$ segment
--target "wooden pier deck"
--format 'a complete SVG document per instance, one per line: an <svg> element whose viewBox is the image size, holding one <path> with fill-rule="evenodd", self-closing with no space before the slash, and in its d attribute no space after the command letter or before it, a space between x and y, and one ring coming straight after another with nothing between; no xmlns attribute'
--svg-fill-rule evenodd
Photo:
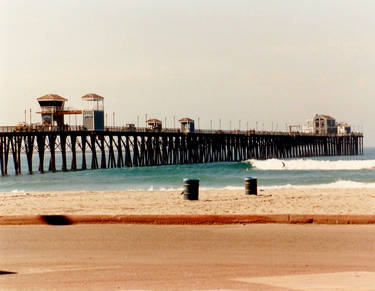
<svg viewBox="0 0 375 291"><path fill-rule="evenodd" d="M238 131L202 131L198 130L194 133L182 133L177 130L164 130L160 132L152 132L142 128L135 131L127 131L120 128L114 128L103 131L85 131L78 128L74 130L55 130L20 132L6 131L0 132L0 164L2 177L8 175L9 164L13 163L15 175L21 174L21 156L26 155L27 171L31 175L34 171L45 172L45 163L51 172L60 171L96 169L101 168L132 167L166 165L240 161L249 159L290 158L321 156L359 155L363 154L363 136L360 132L346 135L321 136L298 133L272 132ZM60 154L61 168L56 167L56 158ZM35 165L33 159L37 159L37 169Z"/></svg>

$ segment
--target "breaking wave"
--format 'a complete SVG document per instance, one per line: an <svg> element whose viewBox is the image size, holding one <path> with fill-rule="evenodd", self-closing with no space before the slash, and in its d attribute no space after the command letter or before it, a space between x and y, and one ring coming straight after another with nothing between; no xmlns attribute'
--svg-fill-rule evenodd
<svg viewBox="0 0 375 291"><path fill-rule="evenodd" d="M255 160L251 159L246 161L246 162L250 163L253 168L260 170L328 170L366 170L375 169L375 160L339 160L335 161L327 160L300 159L296 160L283 160L277 159L259 160Z"/></svg>

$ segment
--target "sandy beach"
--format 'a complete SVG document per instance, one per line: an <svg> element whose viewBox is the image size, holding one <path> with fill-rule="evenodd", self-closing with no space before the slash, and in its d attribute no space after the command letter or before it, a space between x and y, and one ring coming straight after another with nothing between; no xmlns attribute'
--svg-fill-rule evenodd
<svg viewBox="0 0 375 291"><path fill-rule="evenodd" d="M297 189L258 189L258 195L245 195L243 190L201 190L199 194L199 201L192 201L184 200L180 190L168 191L106 191L28 192L0 193L0 215L32 215L39 214L43 215L54 214L109 214L113 215L122 214L150 214L155 215L166 214L190 214L205 215L213 214L217 215L234 214L375 214L375 189L319 189L315 188Z"/></svg>

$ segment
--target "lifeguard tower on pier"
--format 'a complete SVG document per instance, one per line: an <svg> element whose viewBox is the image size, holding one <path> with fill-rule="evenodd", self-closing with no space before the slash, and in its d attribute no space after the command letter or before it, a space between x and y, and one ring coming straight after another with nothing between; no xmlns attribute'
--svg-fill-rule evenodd
<svg viewBox="0 0 375 291"><path fill-rule="evenodd" d="M188 133L194 133L195 129L194 120L189 118L183 118L179 120L179 121L181 125L181 132Z"/></svg>
<svg viewBox="0 0 375 291"><path fill-rule="evenodd" d="M85 103L85 108L83 111L83 125L85 129L90 130L104 130L104 97L98 95L93 93L91 93L82 97L82 99L86 104Z"/></svg>
<svg viewBox="0 0 375 291"><path fill-rule="evenodd" d="M162 130L162 122L160 120L156 119L150 119L146 121L147 126L146 130L150 131L154 131L158 132Z"/></svg>
<svg viewBox="0 0 375 291"><path fill-rule="evenodd" d="M82 110L73 110L65 108L65 102L69 100L56 94L49 94L41 97L37 98L39 104L41 108L41 112L36 112L41 114L42 120L42 126L54 127L63 128L64 126L64 116L71 114L82 114Z"/></svg>

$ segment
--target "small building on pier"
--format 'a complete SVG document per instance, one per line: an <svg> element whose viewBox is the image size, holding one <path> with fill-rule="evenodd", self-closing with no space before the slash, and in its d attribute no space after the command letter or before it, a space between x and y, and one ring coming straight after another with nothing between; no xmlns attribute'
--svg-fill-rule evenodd
<svg viewBox="0 0 375 291"><path fill-rule="evenodd" d="M333 135L337 134L337 127L335 118L332 117L327 115L320 114L316 114L313 120L313 130L314 134L321 135Z"/></svg>
<svg viewBox="0 0 375 291"><path fill-rule="evenodd" d="M310 120L307 120L306 125L303 126L302 132L306 134L322 135L346 135L351 134L351 127L348 123L344 122L336 122L336 119L331 116L319 114L316 114L314 118Z"/></svg>
<svg viewBox="0 0 375 291"><path fill-rule="evenodd" d="M39 104L41 108L41 112L37 112L41 114L42 120L42 125L47 126L54 126L55 124L58 126L63 126L64 124L64 115L62 114L58 114L58 113L63 111L64 110L64 106L67 99L60 96L56 94L50 94L37 98Z"/></svg>
<svg viewBox="0 0 375 291"><path fill-rule="evenodd" d="M83 127L87 130L100 130L98 131L104 130L104 97L98 95L93 93L89 93L91 94L83 95L82 99L86 104L85 108L83 111Z"/></svg>
<svg viewBox="0 0 375 291"><path fill-rule="evenodd" d="M69 100L60 96L56 94L49 94L41 97L37 98L39 104L41 108L41 112L36 112L41 114L42 120L42 126L54 127L63 128L64 126L64 116L68 114L80 114L83 112L80 110L74 110L65 108L65 102Z"/></svg>
<svg viewBox="0 0 375 291"><path fill-rule="evenodd" d="M181 125L181 132L188 133L193 133L195 131L195 127L194 120L189 118L183 118L179 120L179 121Z"/></svg>
<svg viewBox="0 0 375 291"><path fill-rule="evenodd" d="M341 123L338 123L337 127L337 131L338 135L343 135L350 134L351 132L351 127L348 123L344 122L339 122Z"/></svg>
<svg viewBox="0 0 375 291"><path fill-rule="evenodd" d="M146 121L147 127L148 130L155 131L161 131L162 129L162 122L160 120L156 119L150 119Z"/></svg>

